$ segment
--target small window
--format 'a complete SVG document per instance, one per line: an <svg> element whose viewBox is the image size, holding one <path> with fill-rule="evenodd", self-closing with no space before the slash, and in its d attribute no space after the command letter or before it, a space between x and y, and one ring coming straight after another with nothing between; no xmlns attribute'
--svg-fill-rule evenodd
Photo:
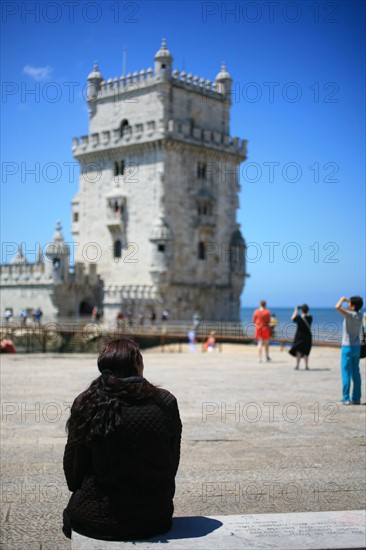
<svg viewBox="0 0 366 550"><path fill-rule="evenodd" d="M165 245L160 243L159 245L158 243L158 251L164 253L165 251Z"/></svg>
<svg viewBox="0 0 366 550"><path fill-rule="evenodd" d="M79 220L79 214L78 212L74 212L73 215L73 222L78 222Z"/></svg>
<svg viewBox="0 0 366 550"><path fill-rule="evenodd" d="M125 162L123 159L120 163L120 174L123 175L124 175L125 171Z"/></svg>
<svg viewBox="0 0 366 550"><path fill-rule="evenodd" d="M121 258L122 256L122 244L121 240L116 240L114 244L114 258Z"/></svg>
<svg viewBox="0 0 366 550"><path fill-rule="evenodd" d="M206 254L205 243L201 241L200 241L198 245L198 259L201 260L205 260L206 258Z"/></svg>
<svg viewBox="0 0 366 550"><path fill-rule="evenodd" d="M129 125L128 121L125 119L121 122L120 129L120 137L123 137L126 127L130 126Z"/></svg>
<svg viewBox="0 0 366 550"><path fill-rule="evenodd" d="M116 162L114 164L114 175L117 176L120 174L119 168L119 164L120 163Z"/></svg>
<svg viewBox="0 0 366 550"><path fill-rule="evenodd" d="M59 258L54 258L53 261L53 265L54 269L58 269L60 267L60 263L61 263Z"/></svg>
<svg viewBox="0 0 366 550"><path fill-rule="evenodd" d="M206 163L202 162L198 162L197 165L197 178L199 179L206 180Z"/></svg>

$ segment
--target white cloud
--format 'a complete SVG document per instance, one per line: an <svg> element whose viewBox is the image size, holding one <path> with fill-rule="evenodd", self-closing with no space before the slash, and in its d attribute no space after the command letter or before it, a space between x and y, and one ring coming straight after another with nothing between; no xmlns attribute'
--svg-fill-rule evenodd
<svg viewBox="0 0 366 550"><path fill-rule="evenodd" d="M49 77L53 70L53 68L49 66L43 67L35 67L31 65L27 65L23 67L23 73L26 74L31 77L35 80L38 81L47 79Z"/></svg>

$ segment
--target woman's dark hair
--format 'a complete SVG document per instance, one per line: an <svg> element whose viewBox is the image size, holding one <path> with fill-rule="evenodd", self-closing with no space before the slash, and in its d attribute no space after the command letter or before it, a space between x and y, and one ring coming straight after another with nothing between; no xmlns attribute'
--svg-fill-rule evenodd
<svg viewBox="0 0 366 550"><path fill-rule="evenodd" d="M143 359L138 346L132 339L126 338L113 340L106 344L99 355L97 362L99 371L102 373L105 371L109 371L117 376L124 378L125 377L138 376L137 366L138 367L143 365Z"/></svg>
<svg viewBox="0 0 366 550"><path fill-rule="evenodd" d="M301 307L301 311L305 314L307 314L309 310L309 308L307 304L303 304Z"/></svg>
<svg viewBox="0 0 366 550"><path fill-rule="evenodd" d="M264 308L266 307L266 301L265 300L261 300L260 302L260 306Z"/></svg>
<svg viewBox="0 0 366 550"><path fill-rule="evenodd" d="M66 425L66 429L73 440L82 442L87 444L97 437L106 437L124 424L126 408L135 405L139 405L151 401L157 402L159 398L159 389L143 378L139 377L137 367L143 366L143 360L137 344L129 338L123 338L106 343L98 358L98 367L102 374L92 382L90 386L75 401L71 409L71 413Z"/></svg>
<svg viewBox="0 0 366 550"><path fill-rule="evenodd" d="M363 306L363 299L359 296L354 296L350 298L350 302L352 306L353 305L355 309L355 311L359 311Z"/></svg>

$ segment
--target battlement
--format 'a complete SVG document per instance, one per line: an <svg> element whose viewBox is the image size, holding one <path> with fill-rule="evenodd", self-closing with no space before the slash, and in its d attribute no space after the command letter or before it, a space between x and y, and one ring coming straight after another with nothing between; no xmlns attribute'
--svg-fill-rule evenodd
<svg viewBox="0 0 366 550"><path fill-rule="evenodd" d="M212 98L220 100L220 101L225 98L225 93L221 91L218 82L214 81L188 73L175 69L172 73L172 77L171 82L175 85L185 88L185 89L195 91L200 94Z"/></svg>
<svg viewBox="0 0 366 550"><path fill-rule="evenodd" d="M148 121L144 124L140 123L133 126L128 126L124 128L122 137L120 128L116 128L78 138L73 138L72 151L76 158L84 154L130 145L136 145L145 142L153 141L157 139L173 139L187 143L198 145L202 143L205 147L209 147L245 158L247 141L236 137L232 137L221 132L213 131L198 127L193 127L189 121L172 119L168 121L167 128L164 128L162 120L154 121Z"/></svg>
<svg viewBox="0 0 366 550"><path fill-rule="evenodd" d="M139 90L153 86L162 82L161 76L155 75L152 68L148 68L133 72L123 76L111 78L101 81L99 90L96 96L96 100L109 98L121 95L121 98L128 94L132 99ZM173 70L170 78L164 81L211 98L222 101L225 97L225 93L220 88L218 82L214 81L176 69Z"/></svg>
<svg viewBox="0 0 366 550"><path fill-rule="evenodd" d="M31 263L33 264L24 263L22 264L6 264L0 265L0 279L1 285L13 285L26 284L30 285L35 284L43 284L52 282L52 278L47 276L45 272L45 267L44 263Z"/></svg>

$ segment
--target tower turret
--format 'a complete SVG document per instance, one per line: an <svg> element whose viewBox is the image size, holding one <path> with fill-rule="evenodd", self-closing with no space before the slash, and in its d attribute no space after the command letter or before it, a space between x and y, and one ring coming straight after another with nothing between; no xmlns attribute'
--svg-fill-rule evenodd
<svg viewBox="0 0 366 550"><path fill-rule="evenodd" d="M217 91L225 95L225 101L231 104L231 95L232 79L230 75L227 70L225 63L223 62L221 66L221 70L216 77L215 82L217 86Z"/></svg>
<svg viewBox="0 0 366 550"><path fill-rule="evenodd" d="M164 80L168 80L171 76L172 68L173 58L170 53L166 46L166 40L162 38L162 43L160 48L155 55L154 60L154 64L155 76L160 78Z"/></svg>
<svg viewBox="0 0 366 550"><path fill-rule="evenodd" d="M53 241L47 245L45 255L46 256L45 267L47 276L58 283L65 283L68 279L68 271L70 251L69 246L65 243L64 238L61 232L62 227L59 221L56 224L56 231L53 237Z"/></svg>
<svg viewBox="0 0 366 550"><path fill-rule="evenodd" d="M18 247L18 251L17 253L11 261L11 264L19 265L20 264L24 264L26 263L26 259L25 258L22 251L22 245L21 243Z"/></svg>
<svg viewBox="0 0 366 550"><path fill-rule="evenodd" d="M149 239L152 244L151 263L150 272L154 282L158 287L162 284L166 283L166 276L170 266L171 252L171 242L173 237L172 232L165 218L163 210L161 210L158 218L153 225Z"/></svg>
<svg viewBox="0 0 366 550"><path fill-rule="evenodd" d="M88 75L87 90L87 99L89 106L89 115L92 116L95 114L96 104L96 100L99 92L101 88L101 82L104 80L99 70L97 61L96 63L95 61L92 72Z"/></svg>

